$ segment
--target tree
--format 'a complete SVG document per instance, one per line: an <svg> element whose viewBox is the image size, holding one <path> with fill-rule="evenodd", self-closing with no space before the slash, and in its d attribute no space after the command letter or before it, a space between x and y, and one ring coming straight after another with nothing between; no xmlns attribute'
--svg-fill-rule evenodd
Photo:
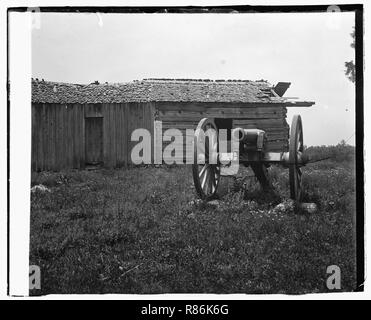
<svg viewBox="0 0 371 320"><path fill-rule="evenodd" d="M355 64L352 59L351 61L345 62L345 68L346 66L345 74L351 82L355 83ZM353 39L351 44L349 45L353 48L355 48L355 29L353 26L353 30L351 34L350 34L352 38Z"/></svg>

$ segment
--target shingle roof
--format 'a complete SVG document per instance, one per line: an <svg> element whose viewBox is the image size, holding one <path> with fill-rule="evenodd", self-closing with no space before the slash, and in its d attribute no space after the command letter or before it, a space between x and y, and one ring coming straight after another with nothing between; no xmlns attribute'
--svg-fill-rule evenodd
<svg viewBox="0 0 371 320"><path fill-rule="evenodd" d="M127 83L111 84L92 84L86 85L62 83L33 80L32 81L32 102L47 103L109 103L132 102L148 102L152 101L171 102L216 102L269 103L282 102L283 100L275 95L271 90L272 86L267 82L262 80L258 81L240 80L208 80L186 79L147 79Z"/></svg>

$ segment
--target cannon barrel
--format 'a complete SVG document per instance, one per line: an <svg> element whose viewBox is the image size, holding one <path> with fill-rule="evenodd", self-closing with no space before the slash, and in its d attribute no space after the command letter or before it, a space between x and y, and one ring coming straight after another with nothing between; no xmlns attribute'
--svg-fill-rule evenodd
<svg viewBox="0 0 371 320"><path fill-rule="evenodd" d="M235 128L233 132L234 138L241 142L248 144L256 144L259 136L263 136L265 135L265 131L258 129L245 129L238 127L239 128Z"/></svg>

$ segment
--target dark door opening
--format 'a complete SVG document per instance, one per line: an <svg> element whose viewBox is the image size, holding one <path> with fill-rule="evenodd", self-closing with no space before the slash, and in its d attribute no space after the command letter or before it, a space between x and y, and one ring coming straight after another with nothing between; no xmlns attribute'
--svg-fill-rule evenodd
<svg viewBox="0 0 371 320"><path fill-rule="evenodd" d="M85 119L85 161L87 165L97 165L102 164L103 160L103 117L90 117Z"/></svg>

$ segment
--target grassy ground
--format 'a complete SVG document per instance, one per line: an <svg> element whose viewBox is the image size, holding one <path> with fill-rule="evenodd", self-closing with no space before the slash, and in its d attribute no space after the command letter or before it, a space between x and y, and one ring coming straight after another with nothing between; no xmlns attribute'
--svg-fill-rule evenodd
<svg viewBox="0 0 371 320"><path fill-rule="evenodd" d="M242 170L237 178L224 178L221 190L221 198L218 203L210 204L199 201L195 195L190 168L186 166L167 168L142 167L125 170L73 171L33 174L32 185L42 184L50 188L51 192L34 192L31 196L31 234L30 263L41 266L42 280L42 290L30 294L65 293L289 293L329 292L326 286L326 270L328 265L338 265L341 269L341 291L355 290L355 250L353 229L355 212L355 182L354 171L351 166L327 162L305 167L305 201L318 204L319 211L311 215L293 211L290 206L275 206L289 198L288 171L277 167L270 168L270 172L277 194L266 195L262 193L253 178L243 179L243 175L252 175L246 168Z"/></svg>

